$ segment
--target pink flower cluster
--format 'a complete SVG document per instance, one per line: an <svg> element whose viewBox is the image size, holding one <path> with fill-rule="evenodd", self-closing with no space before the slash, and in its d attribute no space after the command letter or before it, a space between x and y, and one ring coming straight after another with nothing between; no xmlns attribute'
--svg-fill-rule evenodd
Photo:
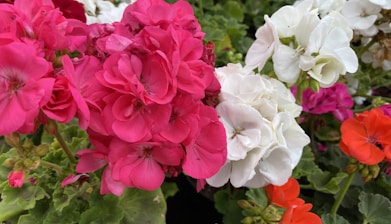
<svg viewBox="0 0 391 224"><path fill-rule="evenodd" d="M102 178L101 193L121 194L125 187L135 187L147 190L154 190L162 184L166 174L174 176L181 172L197 179L210 178L226 161L226 139L224 127L220 122L214 108L202 102L208 102L220 92L220 86L214 74L213 62L204 59L213 57L209 47L205 48L203 44L204 35L189 3L180 0L172 5L161 0L140 0L127 7L121 21L111 24L96 24L88 25L78 20L65 18L59 9L49 0L17 0L12 4L0 4L0 95L1 123L0 134L7 135L13 132L33 133L37 126L49 119L65 123L77 117L81 128L87 130L94 149L84 149L78 152L79 161L76 168L78 173L88 173L105 167Z"/></svg>
<svg viewBox="0 0 391 224"><path fill-rule="evenodd" d="M303 90L302 103L303 111L313 114L323 114L331 112L336 119L341 122L349 118L353 117L353 113L350 109L354 104L353 100L347 89L346 85L342 83L337 83L332 86L327 88L320 88L319 92L315 92L310 89ZM292 92L296 95L296 86L292 87Z"/></svg>

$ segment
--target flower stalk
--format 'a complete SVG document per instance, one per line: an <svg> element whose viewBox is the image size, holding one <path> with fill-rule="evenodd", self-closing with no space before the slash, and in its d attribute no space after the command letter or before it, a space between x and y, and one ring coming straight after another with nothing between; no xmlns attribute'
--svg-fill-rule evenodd
<svg viewBox="0 0 391 224"><path fill-rule="evenodd" d="M45 167L53 170L56 171L57 175L60 175L58 176L62 175L62 167L56 164L42 160L41 159L40 164Z"/></svg>
<svg viewBox="0 0 391 224"><path fill-rule="evenodd" d="M54 124L55 129L54 134L60 145L70 161L73 163L76 163L76 160L72 152L69 148L64 139L60 133L58 129L58 126L56 122L53 122Z"/></svg>
<svg viewBox="0 0 391 224"><path fill-rule="evenodd" d="M354 178L355 174L355 172L353 172L349 174L348 178L345 183L340 193L334 203L331 210L330 214L332 215L336 215L337 212L341 203L347 192Z"/></svg>

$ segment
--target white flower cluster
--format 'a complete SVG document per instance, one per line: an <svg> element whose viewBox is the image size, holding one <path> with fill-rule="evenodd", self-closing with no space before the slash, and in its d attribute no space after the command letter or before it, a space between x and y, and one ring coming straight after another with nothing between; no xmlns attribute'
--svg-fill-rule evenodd
<svg viewBox="0 0 391 224"><path fill-rule="evenodd" d="M350 27L354 30L355 34L361 38L362 45L369 45L368 50L361 56L361 60L365 63L371 64L375 68L381 68L386 71L391 70L391 38L389 38L391 31L391 22L390 18L391 0L349 0L342 9L341 12L347 20ZM388 19L384 17L388 15Z"/></svg>
<svg viewBox="0 0 391 224"><path fill-rule="evenodd" d="M295 103L295 98L286 86L279 81L265 75L261 75L245 69L239 64L228 64L227 66L216 69L216 73L221 85L220 103L215 107L226 130L228 154L226 163L217 174L207 180L208 184L215 187L221 187L229 181L235 187L261 187L268 184L281 185L285 183L291 175L293 169L298 163L302 154L303 147L309 143L309 138L294 119L300 115L302 108Z"/></svg>
<svg viewBox="0 0 391 224"><path fill-rule="evenodd" d="M283 6L270 17L265 14L265 24L258 29L255 35L256 39L248 51L245 59L246 65L246 69L262 69L268 59L271 57L273 62L273 67L278 79L289 84L295 84L301 74L307 74L313 79L319 82L320 87L328 87L333 85L338 79L340 75L344 75L348 72L352 73L356 71L358 67L358 60L356 54L350 46L350 42L353 36L353 32L344 17L338 11L329 9L333 6L341 8L341 4L332 4L325 6L323 11L324 17L320 17L318 8L314 8L314 2L311 0L303 0L294 5Z"/></svg>
<svg viewBox="0 0 391 224"><path fill-rule="evenodd" d="M77 0L78 2L83 3L86 14L87 20L86 24L102 23L106 23L111 24L111 23L120 21L122 18L123 13L126 7L130 4L136 1L136 0L121 1L117 6L112 3L111 1L105 0Z"/></svg>

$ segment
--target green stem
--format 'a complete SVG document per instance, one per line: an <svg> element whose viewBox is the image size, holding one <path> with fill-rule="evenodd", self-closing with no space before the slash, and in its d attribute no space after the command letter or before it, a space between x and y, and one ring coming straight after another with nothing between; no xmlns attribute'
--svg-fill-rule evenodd
<svg viewBox="0 0 391 224"><path fill-rule="evenodd" d="M340 205L348 190L354 178L355 172L351 173L350 173L347 180L346 181L341 191L333 205L330 213L331 215L335 215L337 212Z"/></svg>
<svg viewBox="0 0 391 224"><path fill-rule="evenodd" d="M198 3L200 11L200 15L201 19L202 19L204 15L203 10L203 0L198 0Z"/></svg>
<svg viewBox="0 0 391 224"><path fill-rule="evenodd" d="M363 97L371 99L380 98L383 100L388 101L386 102L391 102L391 98L389 97L381 96L371 95L355 94L354 93L353 97Z"/></svg>
<svg viewBox="0 0 391 224"><path fill-rule="evenodd" d="M41 165L50 169L52 169L56 171L57 175L61 175L62 173L62 167L56 164L42 160L40 162Z"/></svg>
<svg viewBox="0 0 391 224"><path fill-rule="evenodd" d="M372 39L368 44L361 48L357 54L357 57L360 58L361 58L362 54L366 52L372 45L376 43L376 40L374 39Z"/></svg>
<svg viewBox="0 0 391 224"><path fill-rule="evenodd" d="M69 148L59 131L58 128L58 126L56 122L54 122L55 126L55 136L63 150L69 159L72 163L76 163L76 160L72 152Z"/></svg>

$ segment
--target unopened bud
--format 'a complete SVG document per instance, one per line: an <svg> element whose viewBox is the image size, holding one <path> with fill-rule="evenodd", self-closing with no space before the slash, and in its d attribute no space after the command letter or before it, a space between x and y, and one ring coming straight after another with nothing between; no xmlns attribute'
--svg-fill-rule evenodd
<svg viewBox="0 0 391 224"><path fill-rule="evenodd" d="M38 156L42 156L46 155L49 149L49 145L47 144L42 144L38 146L35 149L35 151Z"/></svg>
<svg viewBox="0 0 391 224"><path fill-rule="evenodd" d="M369 175L369 171L368 167L364 167L361 171L362 176L365 177Z"/></svg>
<svg viewBox="0 0 391 224"><path fill-rule="evenodd" d="M310 87L312 91L317 92L319 92L320 88L319 82L318 81L314 79L310 79L309 84Z"/></svg>
<svg viewBox="0 0 391 224"><path fill-rule="evenodd" d="M5 141L9 146L13 147L17 147L19 146L20 138L18 133L13 133L9 136L7 136L5 137Z"/></svg>
<svg viewBox="0 0 391 224"><path fill-rule="evenodd" d="M252 224L254 220L253 219L252 217L246 217L240 221L242 222L240 223L245 224Z"/></svg>
<svg viewBox="0 0 391 224"><path fill-rule="evenodd" d="M375 178L377 177L380 171L380 167L377 165L372 165L374 166L369 166L369 170L370 174L371 175Z"/></svg>
<svg viewBox="0 0 391 224"><path fill-rule="evenodd" d="M348 173L352 173L356 172L358 168L357 165L353 164L349 164L345 169L346 172Z"/></svg>
<svg viewBox="0 0 391 224"><path fill-rule="evenodd" d="M23 145L22 145L24 149L29 151L33 149L34 148L34 144L30 139L26 138L24 141Z"/></svg>
<svg viewBox="0 0 391 224"><path fill-rule="evenodd" d="M372 180L374 178L370 175L366 175L368 176L363 176L362 178L364 182L368 182Z"/></svg>
<svg viewBox="0 0 391 224"><path fill-rule="evenodd" d="M242 208L243 209L251 209L253 206L252 205L249 201L245 200L238 200L237 202L238 206Z"/></svg>
<svg viewBox="0 0 391 224"><path fill-rule="evenodd" d="M2 166L9 168L13 167L15 163L15 161L11 158L7 158L2 164Z"/></svg>

